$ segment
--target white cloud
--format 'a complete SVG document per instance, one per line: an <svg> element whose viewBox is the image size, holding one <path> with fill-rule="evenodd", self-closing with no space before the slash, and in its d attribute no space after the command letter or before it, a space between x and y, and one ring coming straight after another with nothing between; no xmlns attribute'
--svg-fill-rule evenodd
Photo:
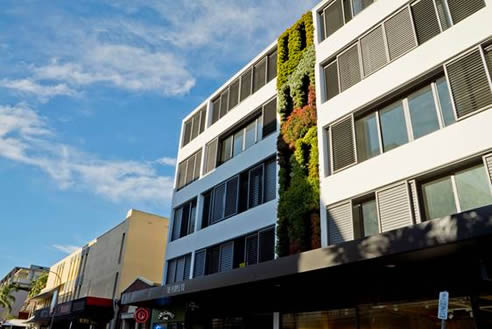
<svg viewBox="0 0 492 329"><path fill-rule="evenodd" d="M69 87L65 84L47 85L43 85L31 79L22 79L16 80L2 79L0 82L0 87L11 89L19 92L23 94L32 94L40 98L41 101L46 101L51 98L59 95L74 96L78 93Z"/></svg>
<svg viewBox="0 0 492 329"><path fill-rule="evenodd" d="M53 244L52 247L64 253L69 254L79 250L80 248L81 247L71 245L67 245Z"/></svg>
<svg viewBox="0 0 492 329"><path fill-rule="evenodd" d="M164 157L157 160L156 159L156 163L163 165L175 167L173 166L176 166L177 160L178 159L169 157Z"/></svg>
<svg viewBox="0 0 492 329"><path fill-rule="evenodd" d="M54 133L48 129L46 121L33 110L24 105L12 106L0 106L0 156L21 163L37 167L46 173L63 189L71 188L86 191L97 194L116 202L124 201L135 202L150 202L162 205L170 200L173 187L173 178L166 176L160 176L150 162L122 161L109 161L100 159L64 144L54 141Z"/></svg>

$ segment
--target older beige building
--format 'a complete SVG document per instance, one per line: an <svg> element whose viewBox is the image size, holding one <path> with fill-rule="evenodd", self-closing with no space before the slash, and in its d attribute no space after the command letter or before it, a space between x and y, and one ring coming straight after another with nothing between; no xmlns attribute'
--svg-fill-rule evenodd
<svg viewBox="0 0 492 329"><path fill-rule="evenodd" d="M139 277L145 278L151 282L160 283L163 276L162 262L164 258L168 234L168 219L163 217L132 209L128 213L126 218L123 222L60 261L51 267L46 287L35 299L37 307L32 322L39 327L48 326L54 313L54 328L94 328L106 326L113 317L113 301L120 298L121 292L127 288ZM55 299L59 300L51 313L52 303ZM57 293L59 298L54 298Z"/></svg>

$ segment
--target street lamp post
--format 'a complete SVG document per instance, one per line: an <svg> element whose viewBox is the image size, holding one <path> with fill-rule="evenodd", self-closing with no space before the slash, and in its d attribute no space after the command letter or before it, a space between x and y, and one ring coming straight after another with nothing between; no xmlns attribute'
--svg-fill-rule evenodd
<svg viewBox="0 0 492 329"><path fill-rule="evenodd" d="M54 321L55 312L55 308L57 304L58 299L59 287L61 284L62 280L58 273L51 271L47 271L50 273L54 274L57 278L59 281L59 285L57 286L50 306L51 316L50 322L49 329L52 329Z"/></svg>

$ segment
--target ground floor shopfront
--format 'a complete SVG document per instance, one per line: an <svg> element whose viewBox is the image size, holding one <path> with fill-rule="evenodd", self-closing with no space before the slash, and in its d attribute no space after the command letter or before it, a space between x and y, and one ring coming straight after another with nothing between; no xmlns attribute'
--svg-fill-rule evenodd
<svg viewBox="0 0 492 329"><path fill-rule="evenodd" d="M438 296L440 291L448 291L450 295L448 329L492 329L492 207L488 206L454 216L435 220L355 241L279 259L245 268L162 287L158 287L122 295L123 304L145 307L153 310L152 320L148 326L154 329L206 328L221 329L231 328L278 329L429 329L440 328L441 324L437 317Z"/></svg>

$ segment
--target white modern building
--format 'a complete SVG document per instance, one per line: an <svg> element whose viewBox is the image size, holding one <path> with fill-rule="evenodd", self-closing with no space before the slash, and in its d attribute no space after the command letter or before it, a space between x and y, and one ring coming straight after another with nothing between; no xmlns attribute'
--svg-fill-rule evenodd
<svg viewBox="0 0 492 329"><path fill-rule="evenodd" d="M184 119L178 155L172 222L167 250L164 287L123 295L123 304L154 306L153 328L201 325L207 328L409 328L438 328L441 324L437 316L439 291L450 292L448 326L454 328L490 328L492 303L492 258L489 251L492 245L492 110L492 0L324 0L313 8L317 126L319 159L321 248L278 259L275 253L278 193L277 141L280 129L280 117L277 113L276 67L285 58L277 57L277 42L273 43ZM160 317L168 312L179 314L173 321Z"/></svg>

